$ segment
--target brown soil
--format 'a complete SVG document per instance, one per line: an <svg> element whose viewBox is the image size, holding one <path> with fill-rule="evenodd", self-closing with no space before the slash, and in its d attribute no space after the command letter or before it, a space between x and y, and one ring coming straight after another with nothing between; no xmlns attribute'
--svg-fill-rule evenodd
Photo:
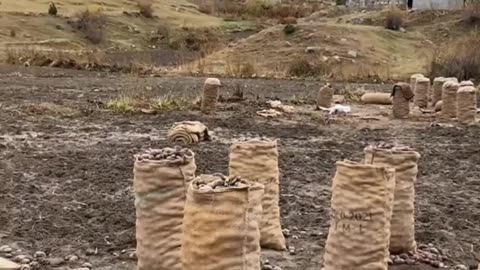
<svg viewBox="0 0 480 270"><path fill-rule="evenodd" d="M86 261L92 262L94 269L134 269L135 261L128 257L135 247L135 217L132 184L133 155L143 149L167 147L166 132L173 122L183 120L200 120L215 132L216 140L191 147L197 157L198 173L227 173L229 143L236 138L262 135L280 139L281 194L282 224L293 233L287 243L297 249L297 255L266 251L263 256L286 270L320 270L328 226L328 214L331 180L335 171L335 162L344 159L361 159L364 146L381 141L402 143L415 147L422 155L417 190L416 213L416 236L419 243L432 243L450 256L452 265L459 263L470 265L475 263L473 252L480 248L480 231L477 225L480 218L480 160L478 138L480 127L429 127L430 120L394 121L384 117L389 107L369 107L354 105L354 111L360 114L377 116L380 121L352 120L327 126L319 124L319 113L306 105L299 107L301 113L268 121L255 115L258 108L257 96L278 96L284 100L297 101L299 97L307 101L318 88L318 83L298 81L226 80L224 91L232 93L237 86L243 88L249 100L242 103L221 104L221 112L213 116L203 116L196 112L168 112L155 115L133 114L114 114L106 111L102 104L139 81L123 76L108 76L104 74L46 69L20 69L22 73L5 66L0 69L0 245L8 245L22 250L19 254L32 254L38 250L46 251L49 257L61 257L71 254L79 254L80 260L70 265L73 269ZM202 78L149 78L141 82L153 87L147 94L154 95L169 93L194 96L200 92ZM431 269L423 265L392 268L397 269ZM88 248L98 249L98 254L93 256L84 255ZM25 109L34 107L43 103L42 110ZM40 269L54 269L51 265Z"/></svg>

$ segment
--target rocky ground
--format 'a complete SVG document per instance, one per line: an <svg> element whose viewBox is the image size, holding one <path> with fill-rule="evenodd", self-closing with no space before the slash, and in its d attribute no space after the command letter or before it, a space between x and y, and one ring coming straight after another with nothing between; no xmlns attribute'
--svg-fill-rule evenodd
<svg viewBox="0 0 480 270"><path fill-rule="evenodd" d="M137 113L121 114L109 112L104 106L108 101L140 85L147 95L171 95L198 96L203 78L168 77L140 79L122 75L112 75L52 69L17 69L2 65L0 74L0 255L42 269L103 269L130 270L135 268L135 218L132 188L133 155L143 149L167 147L166 132L173 122L183 120L201 120L215 133L215 141L192 146L197 158L198 173L227 173L229 144L236 138L262 136L279 139L282 223L288 238L289 252L263 251L263 259L285 270L320 270L329 225L328 214L331 180L335 171L335 162L344 159L360 160L364 146L382 141L406 144L416 148L422 155L416 187L416 239L426 251L451 269L465 269L476 264L475 254L479 251L480 233L477 224L480 219L480 160L478 139L480 128L476 127L430 125L436 118L418 118L407 121L389 120L389 107L353 105L354 113L345 120L324 125L320 113L309 106L320 83L302 81L224 80L223 95L227 96L241 88L248 100L240 102L222 103L218 114L205 116L196 111L163 112L155 115ZM297 113L267 120L256 115L266 97L276 97L296 107ZM431 269L435 266L422 263L414 265L393 265L391 269ZM389 85L363 85L364 89L389 90ZM411 258L406 254L391 259L397 263ZM338 84L336 88L356 87Z"/></svg>

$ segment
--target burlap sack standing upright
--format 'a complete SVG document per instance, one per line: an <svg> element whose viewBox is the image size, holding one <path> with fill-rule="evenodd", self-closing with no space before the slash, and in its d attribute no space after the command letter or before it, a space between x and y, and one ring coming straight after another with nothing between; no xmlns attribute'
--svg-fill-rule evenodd
<svg viewBox="0 0 480 270"><path fill-rule="evenodd" d="M457 119L460 123L465 124L471 124L476 122L476 106L477 108L476 99L476 89L472 86L464 86L459 89L457 93Z"/></svg>
<svg viewBox="0 0 480 270"><path fill-rule="evenodd" d="M391 211L391 193L394 183L394 169L382 166L354 163L348 162L337 162L337 170L333 182L331 205L331 222L325 248L324 263L324 270L388 270L388 247Z"/></svg>
<svg viewBox="0 0 480 270"><path fill-rule="evenodd" d="M332 103L334 92L334 90L329 83L319 90L317 97L317 106L326 108L330 108Z"/></svg>
<svg viewBox="0 0 480 270"><path fill-rule="evenodd" d="M442 98L442 108L441 112L442 118L447 119L452 119L456 117L457 111L457 101L456 103L457 92L459 88L460 87L458 83L454 81L448 81L443 84Z"/></svg>
<svg viewBox="0 0 480 270"><path fill-rule="evenodd" d="M137 244L138 270L182 270L180 252L182 237L182 226L183 214L186 192L186 184L194 178L196 167L193 152L187 149L178 149L166 148L161 150L153 150L136 156L134 167L134 181L136 216L136 234Z"/></svg>
<svg viewBox="0 0 480 270"><path fill-rule="evenodd" d="M261 200L263 193L263 186L259 184L251 184L246 181L241 180L233 185L227 184L222 180L223 176L209 175L202 175L194 180L188 189L183 226L182 262L183 266L182 270L260 270L260 240L259 221L262 212L261 205Z"/></svg>
<svg viewBox="0 0 480 270"><path fill-rule="evenodd" d="M418 162L420 154L410 149L402 147L396 148L367 147L365 150L365 159L366 163L381 166L388 166L395 169L395 187L392 218L391 222L390 247L390 252L395 254L404 253L415 250L416 246L415 235L415 218L414 213L415 191L415 183L417 178L418 168Z"/></svg>
<svg viewBox="0 0 480 270"><path fill-rule="evenodd" d="M220 80L216 78L207 78L204 84L203 95L202 99L201 110L203 113L207 113L207 114L212 112L215 111L219 95L219 91L221 84Z"/></svg>
<svg viewBox="0 0 480 270"><path fill-rule="evenodd" d="M410 87L408 83L397 83L394 87L392 92L393 98L392 100L393 104L392 108L393 112L393 117L401 119L408 118L410 111L410 104L409 102L414 96L413 92Z"/></svg>
<svg viewBox="0 0 480 270"><path fill-rule="evenodd" d="M416 92L416 83L417 79L422 78L425 76L422 74L413 74L412 76L411 74L410 81L410 86L413 91Z"/></svg>
<svg viewBox="0 0 480 270"><path fill-rule="evenodd" d="M442 100L442 91L443 85L447 80L447 78L442 77L438 77L434 79L432 87L432 105L434 108L438 101Z"/></svg>
<svg viewBox="0 0 480 270"><path fill-rule="evenodd" d="M262 247L277 250L286 250L286 242L282 230L280 220L279 193L280 193L277 141L251 141L247 142L233 144L230 149L229 176L238 176L264 185L265 190L262 202L263 211L262 220L260 225L261 239L260 243Z"/></svg>
<svg viewBox="0 0 480 270"><path fill-rule="evenodd" d="M428 106L430 87L430 79L428 78L423 77L421 78L417 78L416 82L415 91L415 102L414 100L415 105L421 108L427 108Z"/></svg>

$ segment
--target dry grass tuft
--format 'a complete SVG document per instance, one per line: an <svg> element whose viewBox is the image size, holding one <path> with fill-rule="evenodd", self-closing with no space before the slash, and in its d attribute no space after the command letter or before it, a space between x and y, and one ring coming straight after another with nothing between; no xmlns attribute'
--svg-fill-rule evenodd
<svg viewBox="0 0 480 270"><path fill-rule="evenodd" d="M141 15L147 18L153 18L154 14L153 4L152 0L137 0L137 4Z"/></svg>
<svg viewBox="0 0 480 270"><path fill-rule="evenodd" d="M304 58L296 58L287 68L287 75L295 77L307 77L326 76L331 73L331 66L324 62L319 61L315 62L311 62Z"/></svg>
<svg viewBox="0 0 480 270"><path fill-rule="evenodd" d="M105 29L107 20L105 15L99 10L95 11L91 11L88 9L78 13L74 16L74 20L71 22L74 28L84 34L87 39L94 44L98 44L102 42L105 36L104 29Z"/></svg>
<svg viewBox="0 0 480 270"><path fill-rule="evenodd" d="M462 80L476 79L480 79L480 35L477 31L473 31L470 33L465 33L463 37L457 39L443 44L441 48L435 50L432 57L429 68L431 77L437 77L441 76L448 77L456 77Z"/></svg>
<svg viewBox="0 0 480 270"><path fill-rule="evenodd" d="M232 60L231 58L227 58L226 63L226 67L225 72L227 76L231 77L235 77L246 78L254 76L256 73L257 68L256 67L252 62L248 61L244 61Z"/></svg>
<svg viewBox="0 0 480 270"><path fill-rule="evenodd" d="M384 11L385 19L385 28L388 29L397 31L398 30L403 26L405 16L405 12L399 9L398 7L394 6L389 6L391 7L387 7Z"/></svg>
<svg viewBox="0 0 480 270"><path fill-rule="evenodd" d="M480 0L473 0L469 2L468 2L463 11L463 21L471 25L476 25L480 23Z"/></svg>

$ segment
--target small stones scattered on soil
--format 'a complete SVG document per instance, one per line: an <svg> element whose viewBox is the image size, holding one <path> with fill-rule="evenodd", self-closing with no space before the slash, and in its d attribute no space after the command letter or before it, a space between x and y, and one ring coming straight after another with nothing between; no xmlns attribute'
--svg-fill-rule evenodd
<svg viewBox="0 0 480 270"><path fill-rule="evenodd" d="M261 270L284 270L281 267L272 265L267 259L266 261L261 264Z"/></svg>
<svg viewBox="0 0 480 270"><path fill-rule="evenodd" d="M421 264L421 263L429 265L435 268L441 268L445 267L445 263L443 263L449 259L445 256L443 256L439 249L433 247L433 245L419 245L418 249L416 254L411 253L407 254L406 253L398 255L391 255L390 257L389 264L400 265L404 264L409 265Z"/></svg>
<svg viewBox="0 0 480 270"><path fill-rule="evenodd" d="M289 250L289 254L292 255L296 255L296 251L295 247L289 247L288 250Z"/></svg>

